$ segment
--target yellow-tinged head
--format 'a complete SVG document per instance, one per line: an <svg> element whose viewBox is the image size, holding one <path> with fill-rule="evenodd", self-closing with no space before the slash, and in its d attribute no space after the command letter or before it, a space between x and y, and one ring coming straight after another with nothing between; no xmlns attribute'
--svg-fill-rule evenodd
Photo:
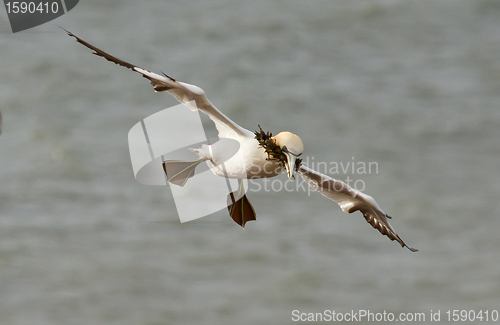
<svg viewBox="0 0 500 325"><path fill-rule="evenodd" d="M302 154L303 150L303 144L301 139L296 135L290 132L285 131L279 133L273 137L276 143L281 149L285 155L287 159L285 163L288 178L290 179L294 178L294 174L296 166L296 161L298 157Z"/></svg>

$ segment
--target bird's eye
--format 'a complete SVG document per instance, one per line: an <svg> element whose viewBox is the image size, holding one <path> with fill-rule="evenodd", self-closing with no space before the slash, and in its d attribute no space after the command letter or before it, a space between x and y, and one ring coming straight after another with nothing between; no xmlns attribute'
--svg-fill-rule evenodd
<svg viewBox="0 0 500 325"><path fill-rule="evenodd" d="M282 149L283 152L288 152L288 150L286 146L283 146Z"/></svg>

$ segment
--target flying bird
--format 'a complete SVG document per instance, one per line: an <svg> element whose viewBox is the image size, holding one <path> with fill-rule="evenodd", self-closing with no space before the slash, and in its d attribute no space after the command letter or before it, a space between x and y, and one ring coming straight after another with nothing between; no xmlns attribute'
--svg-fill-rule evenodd
<svg viewBox="0 0 500 325"><path fill-rule="evenodd" d="M168 92L179 101L193 110L197 110L207 115L213 121L218 132L219 140L211 145L204 144L198 149L189 149L198 155L198 159L190 161L167 160L162 163L168 182L182 186L193 176L198 165L205 162L215 175L239 180L238 190L228 194L228 211L234 221L244 228L246 221L256 220L256 214L245 193L241 180L248 179L274 177L285 171L289 179L294 179L296 174L300 175L305 182L324 196L336 202L345 213L360 211L368 223L382 234L413 252L418 250L406 245L388 221L391 217L386 214L372 197L357 190L340 181L311 169L302 163L303 143L299 136L287 131L273 135L259 127L259 131L252 132L238 125L215 107L207 98L204 91L200 87L179 81L165 74L161 75L149 71L115 57L90 44L67 30L61 27L70 36L75 38L77 42L92 50L94 54L141 74L144 78L148 79L156 92ZM239 145L237 152L228 149L227 141L236 141Z"/></svg>

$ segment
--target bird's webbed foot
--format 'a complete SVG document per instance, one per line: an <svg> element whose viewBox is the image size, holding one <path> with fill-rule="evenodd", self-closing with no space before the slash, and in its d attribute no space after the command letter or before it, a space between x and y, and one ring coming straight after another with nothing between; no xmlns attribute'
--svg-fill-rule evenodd
<svg viewBox="0 0 500 325"><path fill-rule="evenodd" d="M172 160L164 161L162 165L167 177L167 181L174 184L182 187L186 184L187 180L195 175L195 170L197 166L205 160L205 158L201 158L194 161L190 161Z"/></svg>
<svg viewBox="0 0 500 325"><path fill-rule="evenodd" d="M231 217L234 221L244 229L245 225L247 221L256 220L256 215L254 210L245 193L242 180L238 180L239 183L238 190L233 192L229 193L227 197L228 206L228 210Z"/></svg>

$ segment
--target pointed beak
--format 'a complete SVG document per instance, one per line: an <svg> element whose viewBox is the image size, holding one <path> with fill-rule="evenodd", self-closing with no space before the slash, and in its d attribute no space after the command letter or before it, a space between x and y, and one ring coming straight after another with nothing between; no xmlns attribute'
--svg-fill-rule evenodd
<svg viewBox="0 0 500 325"><path fill-rule="evenodd" d="M284 152L285 155L287 159L285 165L287 172L288 179L295 179L294 173L295 171L296 156L288 152Z"/></svg>

